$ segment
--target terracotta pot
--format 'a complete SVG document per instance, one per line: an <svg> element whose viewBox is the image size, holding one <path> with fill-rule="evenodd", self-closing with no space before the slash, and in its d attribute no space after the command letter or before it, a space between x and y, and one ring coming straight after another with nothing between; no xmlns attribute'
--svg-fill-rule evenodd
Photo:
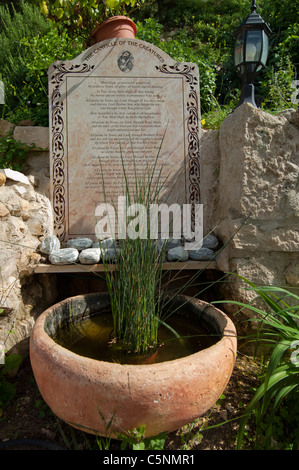
<svg viewBox="0 0 299 470"><path fill-rule="evenodd" d="M188 310L199 319L203 326L208 326L221 335L221 339L211 347L182 358L161 363L141 365L124 365L95 360L75 354L55 343L52 337L62 323L68 322L75 316L81 317L109 307L109 298L107 294L87 294L66 299L45 311L36 321L30 340L30 354L32 367L38 387L45 401L56 415L69 424L90 433L106 436L107 426L112 417L112 425L108 428L113 438L118 434L145 425L146 436L153 436L165 431L171 432L201 416L213 406L225 388L233 370L237 349L236 331L232 322L224 313L207 303L194 299L188 298ZM176 302L185 302L186 298L181 296ZM100 412L105 419L105 423L101 417Z"/></svg>
<svg viewBox="0 0 299 470"><path fill-rule="evenodd" d="M135 38L137 32L135 23L129 18L125 16L116 16L108 19L103 22L97 26L91 34L91 42L94 43L103 41L107 39L120 38Z"/></svg>

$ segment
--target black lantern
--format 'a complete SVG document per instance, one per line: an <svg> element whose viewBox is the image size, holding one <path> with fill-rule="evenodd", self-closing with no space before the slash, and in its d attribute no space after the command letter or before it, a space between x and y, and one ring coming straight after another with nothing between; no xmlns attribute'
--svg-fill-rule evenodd
<svg viewBox="0 0 299 470"><path fill-rule="evenodd" d="M256 13L256 8L255 0L253 0L252 3L250 16L248 16L234 33L236 39L234 53L234 60L235 66L243 81L243 84L241 96L238 106L244 102L248 102L256 107L254 92L254 82L258 74L266 64L268 56L269 46L269 36L271 33L271 29L264 21L259 14Z"/></svg>

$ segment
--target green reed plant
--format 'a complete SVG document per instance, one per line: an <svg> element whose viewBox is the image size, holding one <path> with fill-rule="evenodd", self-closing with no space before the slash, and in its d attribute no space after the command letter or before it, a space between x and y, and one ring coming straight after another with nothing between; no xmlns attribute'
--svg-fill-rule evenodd
<svg viewBox="0 0 299 470"><path fill-rule="evenodd" d="M142 236L120 238L118 241L114 240L114 248L117 254L115 269L111 269L111 262L105 260L104 254L103 261L107 286L110 297L114 328L114 334L119 345L129 352L141 355L156 347L158 342L158 329L161 321L162 295L162 271L166 242L159 251L156 243L150 238L150 229L146 221L140 217L138 231ZM146 210L146 217L150 212L150 204L158 204L161 190L165 183L162 179L162 168L157 169L157 161L162 143L152 168L148 166L141 174L136 167L134 153L132 159L134 171L133 183L129 178L122 155L123 179L127 207L133 204L141 204ZM102 171L102 180L106 201L105 184Z"/></svg>
<svg viewBox="0 0 299 470"><path fill-rule="evenodd" d="M270 347L270 358L265 369L260 385L246 409L246 413L240 423L237 442L238 450L242 447L246 426L250 418L254 417L256 424L256 446L262 445L267 448L271 448L271 439L274 428L275 418L281 407L288 399L295 397L298 404L299 388L299 295L284 288L269 286L259 287L243 278L251 290L257 294L257 298L263 302L265 309L255 306L254 302L247 304L235 301L228 301L227 303L234 304L252 311L259 317L249 320L258 323L258 332L247 339ZM299 441L299 431L297 426L294 436L293 447L297 448Z"/></svg>
<svg viewBox="0 0 299 470"><path fill-rule="evenodd" d="M105 251L104 244L99 240L103 253L102 257L106 282L111 304L114 327L115 349L127 351L133 354L142 355L154 351L158 344L158 329L161 324L170 330L175 337L179 338L178 333L170 327L167 322L168 318L176 312L177 307L173 307L172 297L185 293L188 287L198 288L197 297L210 286L198 284L198 277L203 270L197 272L190 278L182 279L180 269L175 277L175 281L181 281L181 286L176 288L171 286L173 279L169 279L169 271L163 272L163 265L168 244L168 240L151 240L150 228L147 223L151 205L161 203L161 197L162 191L164 203L169 198L171 191L165 194L167 178L162 176L162 167L158 169L158 160L163 142L162 138L156 158L152 166L146 165L142 172L137 170L136 161L132 147L132 156L133 178L130 179L121 153L125 197L127 207L133 204L140 205L146 209L146 218L139 217L138 236L134 237L131 235L114 241L114 248L116 255L116 259L112 261L105 259ZM104 172L100 164L105 204L108 201L105 189ZM214 258L230 243L231 238L215 253ZM238 231L246 221L244 221Z"/></svg>
<svg viewBox="0 0 299 470"><path fill-rule="evenodd" d="M134 451L139 450L164 450L165 443L167 436L167 432L160 433L159 435L147 438L145 436L145 430L146 426L143 425L130 431L123 435L119 434L117 438L121 440L121 450L133 449Z"/></svg>

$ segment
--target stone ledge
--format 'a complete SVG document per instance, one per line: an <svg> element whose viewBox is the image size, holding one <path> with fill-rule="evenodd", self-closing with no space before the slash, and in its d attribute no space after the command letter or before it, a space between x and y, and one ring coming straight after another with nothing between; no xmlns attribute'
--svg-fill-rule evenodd
<svg viewBox="0 0 299 470"><path fill-rule="evenodd" d="M86 272L104 272L104 264L84 265L77 264L73 265L60 265L44 264L40 264L35 266L33 270L35 274L65 273ZM163 270L204 270L208 269L217 270L217 263L214 261L195 261L189 260L185 262L167 262L163 263ZM115 270L115 265L110 264L108 269Z"/></svg>

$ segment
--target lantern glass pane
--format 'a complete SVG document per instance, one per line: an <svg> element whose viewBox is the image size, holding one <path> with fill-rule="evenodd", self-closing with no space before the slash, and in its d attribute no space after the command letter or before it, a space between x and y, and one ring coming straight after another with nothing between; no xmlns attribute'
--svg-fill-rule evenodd
<svg viewBox="0 0 299 470"><path fill-rule="evenodd" d="M246 46L246 54L245 58L246 62L256 62L260 60L262 49L262 32L263 31L260 30L256 31L247 31Z"/></svg>
<svg viewBox="0 0 299 470"><path fill-rule="evenodd" d="M238 35L236 39L235 46L234 61L236 66L243 62L243 58L244 42L244 32L242 32L242 33Z"/></svg>
<svg viewBox="0 0 299 470"><path fill-rule="evenodd" d="M268 56L269 44L269 40L267 35L264 30L262 33L263 41L263 46L261 60L262 63L265 67L267 60Z"/></svg>

